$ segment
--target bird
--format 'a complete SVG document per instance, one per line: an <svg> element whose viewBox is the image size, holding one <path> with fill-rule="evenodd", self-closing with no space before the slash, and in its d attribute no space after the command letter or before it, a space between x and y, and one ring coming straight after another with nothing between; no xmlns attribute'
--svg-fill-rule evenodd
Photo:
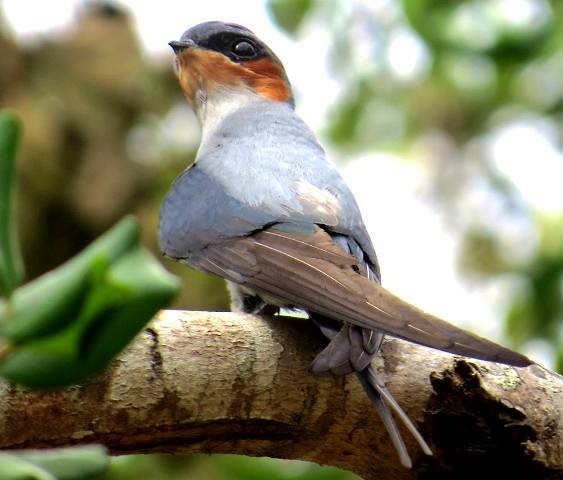
<svg viewBox="0 0 563 480"><path fill-rule="evenodd" d="M372 362L387 335L454 354L521 367L529 366L532 361L521 354L458 328L407 303L382 287L380 269L374 248L353 194L309 127L297 114L291 85L282 63L272 50L249 29L234 23L211 21L193 26L169 44L175 55L175 69L181 89L201 124L201 140L195 161L177 177L163 200L160 212L158 237L162 254L196 269L226 279L231 298L231 310L269 316L287 308L305 312L329 342L315 358L310 368L313 374L339 376L355 374L377 411L404 467L411 468L412 460L394 419L400 419L426 455L433 455L429 445L389 391Z"/></svg>

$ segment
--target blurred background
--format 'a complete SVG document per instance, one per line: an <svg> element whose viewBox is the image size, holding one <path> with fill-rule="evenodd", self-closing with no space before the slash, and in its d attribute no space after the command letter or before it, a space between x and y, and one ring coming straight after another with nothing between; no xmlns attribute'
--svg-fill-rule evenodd
<svg viewBox="0 0 563 480"><path fill-rule="evenodd" d="M19 161L18 196L19 226L29 280L72 256L126 213L133 212L142 222L145 244L157 252L156 233L159 205L171 182L193 159L199 142L199 127L176 85L168 43L192 25L211 19L245 24L267 42L284 62L295 91L298 112L311 125L355 192L380 260L384 285L407 300L458 325L518 349L549 368L563 370L563 2L555 0L472 0L452 2L433 0L279 0L182 2L178 1L61 1L0 0L0 106L14 109L23 119L25 130ZM111 479L150 478L256 479L343 478L346 474L305 464L227 457L145 457L119 457L112 466ZM184 278L184 290L174 306L187 309L226 310L229 302L223 282L164 260L166 267Z"/></svg>

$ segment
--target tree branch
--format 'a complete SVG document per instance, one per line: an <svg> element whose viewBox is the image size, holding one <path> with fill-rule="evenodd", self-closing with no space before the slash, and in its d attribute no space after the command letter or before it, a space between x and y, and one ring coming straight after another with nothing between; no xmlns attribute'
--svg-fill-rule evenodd
<svg viewBox="0 0 563 480"><path fill-rule="evenodd" d="M563 378L538 366L519 369L457 357L396 340L387 340L377 364L394 396L416 423L434 450L435 457L426 457L404 432L415 465L411 472L401 467L381 422L353 375L346 378L314 378L306 369L325 342L309 321L285 317L261 318L243 314L164 311L107 372L85 385L51 393L28 392L0 382L0 448L42 448L100 442L115 453L184 452L228 453L307 460L351 470L367 479L428 479L463 478L563 479Z"/></svg>

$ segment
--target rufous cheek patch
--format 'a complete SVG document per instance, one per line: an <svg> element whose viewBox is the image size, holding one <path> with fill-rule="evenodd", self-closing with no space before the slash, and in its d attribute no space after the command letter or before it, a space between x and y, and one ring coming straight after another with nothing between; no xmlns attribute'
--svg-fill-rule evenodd
<svg viewBox="0 0 563 480"><path fill-rule="evenodd" d="M237 64L218 52L196 48L183 50L178 56L179 83L191 104L196 92L202 89L211 92L220 87L235 87L246 86L265 99L277 101L289 101L291 95L282 67L267 58Z"/></svg>

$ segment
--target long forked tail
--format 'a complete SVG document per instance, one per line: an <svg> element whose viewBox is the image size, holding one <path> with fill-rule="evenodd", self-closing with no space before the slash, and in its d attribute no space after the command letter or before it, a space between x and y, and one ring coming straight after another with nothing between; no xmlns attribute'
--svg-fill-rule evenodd
<svg viewBox="0 0 563 480"><path fill-rule="evenodd" d="M372 361L379 350L383 340L383 334L350 325L340 325L332 320L318 315L310 315L313 320L330 342L324 350L318 354L311 366L312 372L317 375L324 375L328 374L338 376L355 373L368 396L374 405L387 431L403 465L408 468L412 468L412 462L393 415L399 418L427 455L432 455L430 448L411 420L395 400L373 366Z"/></svg>
<svg viewBox="0 0 563 480"><path fill-rule="evenodd" d="M392 412L401 420L407 429L416 440L425 454L432 455L432 451L412 421L399 405L388 390L383 381L378 375L371 363L368 367L361 371L356 373L359 380L365 391L375 407L383 423L400 458L401 464L407 468L412 468L412 462L399 430L395 422Z"/></svg>

